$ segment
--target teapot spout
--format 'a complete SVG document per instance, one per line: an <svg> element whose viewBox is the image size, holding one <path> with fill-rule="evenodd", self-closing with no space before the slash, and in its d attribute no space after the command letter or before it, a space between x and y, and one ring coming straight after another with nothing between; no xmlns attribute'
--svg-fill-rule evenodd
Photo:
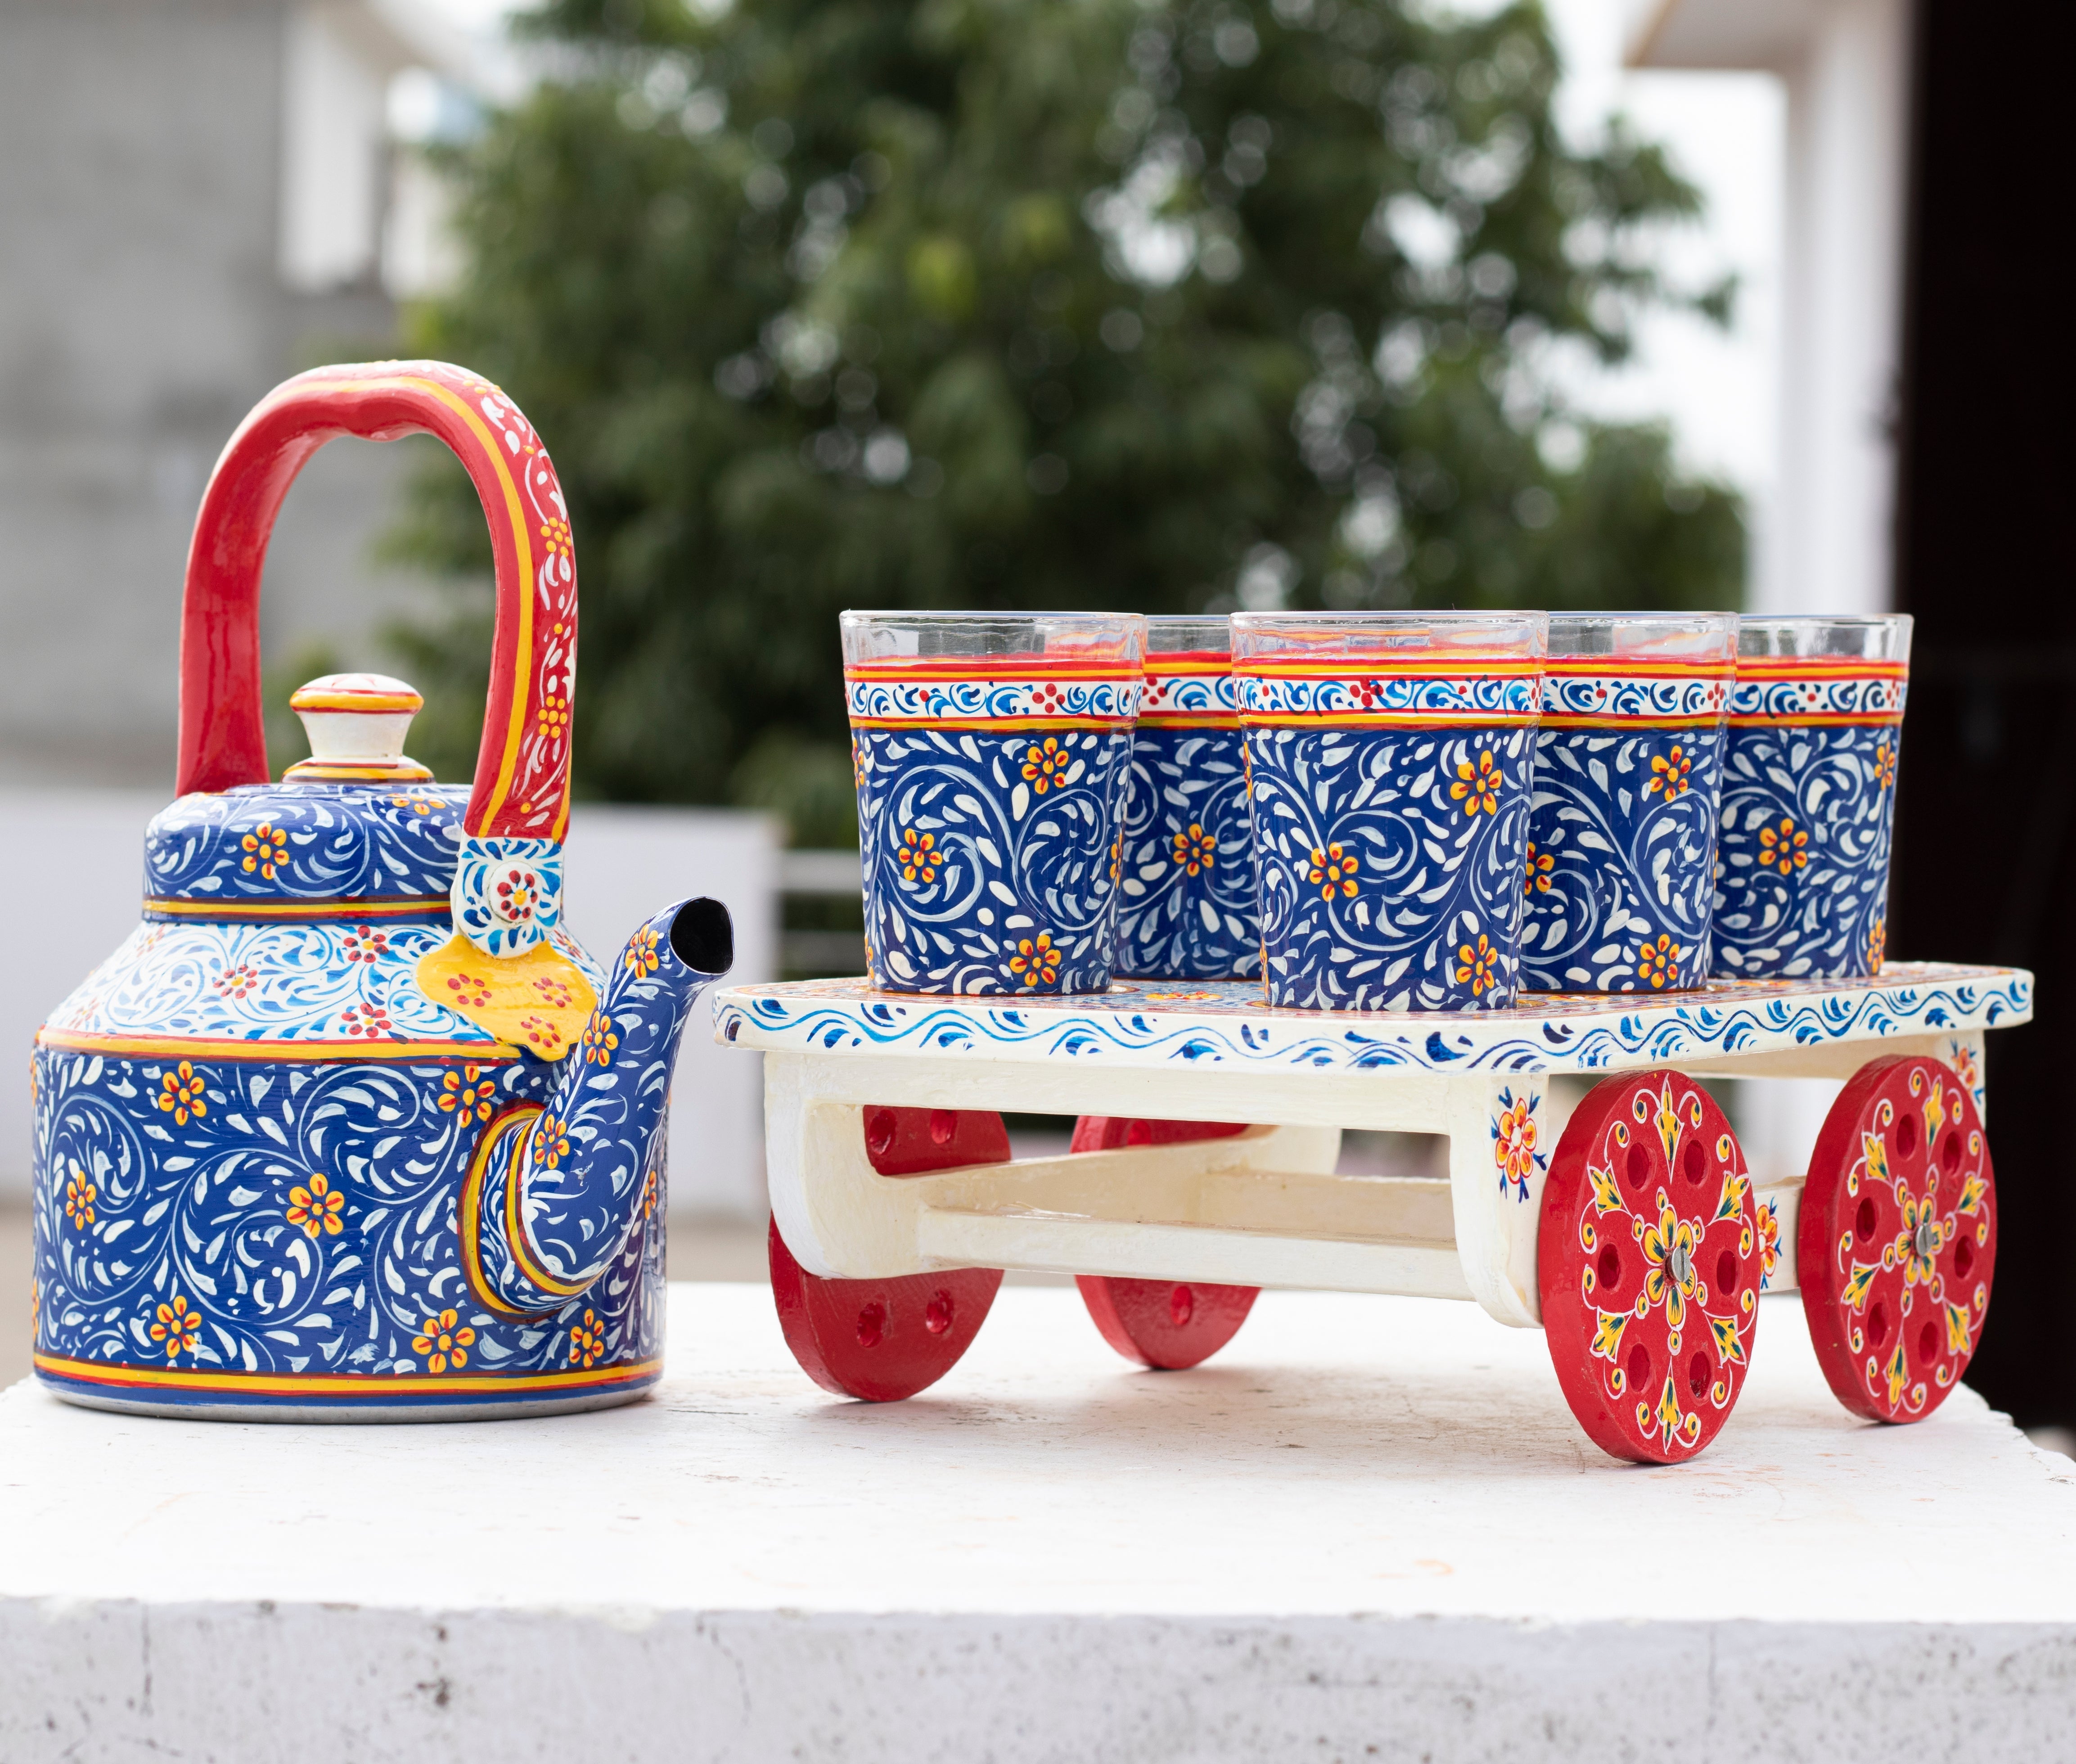
<svg viewBox="0 0 2076 1764"><path fill-rule="evenodd" d="M478 1300L496 1314L516 1317L551 1313L586 1291L620 1259L652 1203L650 1183L662 1184L671 1080L683 1027L702 989L733 963L733 924L720 901L695 897L660 913L636 931L615 962L603 994L547 1105L517 1107L491 1122L477 1148L460 1200L463 1269Z"/></svg>

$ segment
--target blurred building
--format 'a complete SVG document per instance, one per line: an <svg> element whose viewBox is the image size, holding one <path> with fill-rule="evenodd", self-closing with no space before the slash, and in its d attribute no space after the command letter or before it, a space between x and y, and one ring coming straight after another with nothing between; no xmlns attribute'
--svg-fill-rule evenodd
<svg viewBox="0 0 2076 1764"><path fill-rule="evenodd" d="M0 600L7 631L12 684L0 706L0 765L16 782L168 784L173 751L177 610L189 532L210 466L237 421L268 388L303 365L392 351L396 298L438 277L436 193L418 162L396 145L392 110L428 134L471 65L466 43L440 37L420 8L362 0L0 0ZM369 542L392 511L401 448L329 447L306 469L288 501L269 561L264 616L270 656L322 637L351 652L413 593L413 584L374 568Z"/></svg>

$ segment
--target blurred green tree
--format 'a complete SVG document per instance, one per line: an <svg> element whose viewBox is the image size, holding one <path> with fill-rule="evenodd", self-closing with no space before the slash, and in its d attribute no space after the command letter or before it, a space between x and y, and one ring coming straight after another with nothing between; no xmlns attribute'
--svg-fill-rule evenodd
<svg viewBox="0 0 2076 1764"><path fill-rule="evenodd" d="M1551 390L1564 352L1619 361L1641 311L1676 302L1723 316L1729 289L1681 293L1653 268L1653 238L1699 206L1659 150L1617 128L1596 152L1568 145L1551 114L1559 65L1534 3L1452 22L1412 0L756 0L705 13L674 0L556 0L526 23L552 43L558 73L451 158L468 268L458 293L413 316L412 345L497 378L550 439L570 499L584 599L577 752L580 789L615 799L745 802L779 810L802 843L847 839L852 812L834 616L845 605L1127 607L1734 605L1742 572L1742 519L1729 492L1677 475L1663 431L1578 421ZM403 633L412 666L447 709L415 744L452 768L473 755L487 616L480 590L452 622ZM480 517L457 470L428 470L392 550L458 576L488 570Z"/></svg>

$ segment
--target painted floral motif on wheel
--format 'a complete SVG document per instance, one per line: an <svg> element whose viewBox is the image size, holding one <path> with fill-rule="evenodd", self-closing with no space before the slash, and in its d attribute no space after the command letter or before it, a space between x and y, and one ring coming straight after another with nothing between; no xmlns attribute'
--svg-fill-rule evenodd
<svg viewBox="0 0 2076 1764"><path fill-rule="evenodd" d="M854 732L868 954L874 984L891 990L966 993L1055 993L1100 991L1110 980L1116 927L1120 820L1132 738L1127 727L1022 726L999 722L978 729L861 728Z"/></svg>
<svg viewBox="0 0 2076 1764"><path fill-rule="evenodd" d="M1801 1284L1819 1360L1839 1399L1856 1412L1884 1421L1912 1421L1933 1410L1960 1381L1976 1348L1990 1300L1997 1238L1993 1170L1974 1095L1951 1068L1935 1059L1908 1056L1877 1062L1850 1080L1827 1118L1812 1156L1798 1241Z"/></svg>
<svg viewBox="0 0 2076 1764"><path fill-rule="evenodd" d="M1754 1195L1737 1139L1714 1100L1684 1075L1659 1070L1603 1082L1576 1110L1561 1140L1544 1193L1545 1217L1538 1258L1544 1320L1551 1357L1574 1413L1594 1441L1614 1455L1644 1462L1678 1462L1704 1447L1727 1418L1750 1367L1762 1266Z"/></svg>
<svg viewBox="0 0 2076 1764"><path fill-rule="evenodd" d="M1601 726L1544 727L1538 731L1530 836L1534 855L1522 885L1526 914L1522 941L1522 976L1526 988L1546 992L1656 992L1692 988L1707 976L1717 810L1725 736L1721 726Z"/></svg>
<svg viewBox="0 0 2076 1764"><path fill-rule="evenodd" d="M1459 730L1273 726L1246 731L1268 990L1273 1005L1354 1010L1492 1009L1513 1005L1517 984L1534 730L1523 726Z"/></svg>

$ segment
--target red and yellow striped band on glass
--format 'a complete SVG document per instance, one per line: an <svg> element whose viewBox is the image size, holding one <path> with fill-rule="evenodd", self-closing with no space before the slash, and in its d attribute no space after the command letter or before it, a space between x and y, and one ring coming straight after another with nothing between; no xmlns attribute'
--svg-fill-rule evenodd
<svg viewBox="0 0 2076 1764"><path fill-rule="evenodd" d="M987 729L991 727L1118 729L1129 726L1138 713L1144 673L1136 660L1025 656L939 657L850 664L845 672L847 709L854 729Z"/></svg>
<svg viewBox="0 0 2076 1764"><path fill-rule="evenodd" d="M1900 722L1904 714L1908 680L1908 663L1849 657L1763 656L1739 658L1729 720L1733 727L1784 723L1806 726L1880 726Z"/></svg>

